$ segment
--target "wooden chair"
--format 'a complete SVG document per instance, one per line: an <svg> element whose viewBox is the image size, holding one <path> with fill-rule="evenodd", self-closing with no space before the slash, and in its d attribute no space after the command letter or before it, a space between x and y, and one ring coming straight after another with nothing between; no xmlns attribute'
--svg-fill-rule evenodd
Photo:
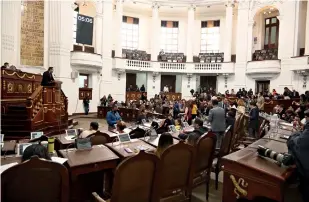
<svg viewBox="0 0 309 202"><path fill-rule="evenodd" d="M34 201L47 202L51 201L68 202L69 200L69 177L68 172L66 167L58 163L46 160L39 159L36 155L29 160L12 167L4 171L1 175L1 201L12 201L17 202Z"/></svg>
<svg viewBox="0 0 309 202"><path fill-rule="evenodd" d="M140 151L137 155L127 158L119 164L116 169L115 174L112 191L111 202L158 202L160 197L159 192L159 182L161 167L160 161L158 157L152 154L146 153L144 151ZM105 202L96 192L92 192L96 202Z"/></svg>
<svg viewBox="0 0 309 202"><path fill-rule="evenodd" d="M196 156L195 167L193 185L194 188L202 184L206 183L206 198L208 201L209 194L209 190L210 174L215 151L216 143L216 139L217 141L215 134L212 133L214 132L208 132L201 136L198 140L195 146L196 148Z"/></svg>
<svg viewBox="0 0 309 202"><path fill-rule="evenodd" d="M218 188L218 180L219 174L221 170L221 158L226 155L229 154L230 150L231 142L232 138L232 134L231 129L230 131L231 126L228 126L224 134L224 137L221 146L219 150L215 152L215 158L213 161L212 168L214 169L211 171L215 172L215 177L216 177L215 181L215 185L216 191Z"/></svg>
<svg viewBox="0 0 309 202"><path fill-rule="evenodd" d="M244 115L243 115L238 119L236 119L234 126L234 128L232 138L231 146L230 148L231 152L237 151L238 149L239 144L238 141L239 135L238 130L240 129L241 125L241 124L243 121Z"/></svg>
<svg viewBox="0 0 309 202"><path fill-rule="evenodd" d="M92 144L93 145L97 145L104 144L112 142L111 138L108 134L100 132L101 131L97 131L97 132L88 136L89 138L90 136L90 140Z"/></svg>
<svg viewBox="0 0 309 202"><path fill-rule="evenodd" d="M193 177L195 161L195 155L196 151L192 145L186 144L182 141L177 144L173 145L169 147L162 153L161 157L162 169L160 177L162 179L160 184L161 190L161 199L165 201L173 200L171 201L190 200L191 198Z"/></svg>

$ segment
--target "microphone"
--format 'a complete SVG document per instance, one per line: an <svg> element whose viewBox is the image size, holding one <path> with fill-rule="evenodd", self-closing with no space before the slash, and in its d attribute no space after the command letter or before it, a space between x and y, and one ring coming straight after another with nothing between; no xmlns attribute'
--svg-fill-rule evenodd
<svg viewBox="0 0 309 202"><path fill-rule="evenodd" d="M292 155L287 153L277 153L277 152L263 146L259 145L257 150L259 155L265 157L272 159L279 163L284 165L285 166L289 166L294 164L294 159Z"/></svg>

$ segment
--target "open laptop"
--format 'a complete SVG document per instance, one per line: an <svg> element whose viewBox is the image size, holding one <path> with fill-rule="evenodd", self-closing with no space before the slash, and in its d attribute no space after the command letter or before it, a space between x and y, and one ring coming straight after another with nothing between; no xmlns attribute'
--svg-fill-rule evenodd
<svg viewBox="0 0 309 202"><path fill-rule="evenodd" d="M66 132L66 137L64 137L68 140L72 140L77 138L77 130L75 129L67 129Z"/></svg>
<svg viewBox="0 0 309 202"><path fill-rule="evenodd" d="M122 143L127 143L131 142L131 141L130 137L128 133L122 133L124 134L119 134L118 137L119 142Z"/></svg>
<svg viewBox="0 0 309 202"><path fill-rule="evenodd" d="M17 156L22 156L25 149L29 146L33 144L34 143L21 143L17 144Z"/></svg>
<svg viewBox="0 0 309 202"><path fill-rule="evenodd" d="M177 132L176 127L175 129L175 125L170 125L168 126L170 131L171 132L173 133Z"/></svg>
<svg viewBox="0 0 309 202"><path fill-rule="evenodd" d="M90 139L91 138L76 138L75 141L75 145L77 150L88 150L92 149L92 143Z"/></svg>
<svg viewBox="0 0 309 202"><path fill-rule="evenodd" d="M43 132L41 131L37 132L31 132L30 136L30 140L40 138L42 135L43 137Z"/></svg>

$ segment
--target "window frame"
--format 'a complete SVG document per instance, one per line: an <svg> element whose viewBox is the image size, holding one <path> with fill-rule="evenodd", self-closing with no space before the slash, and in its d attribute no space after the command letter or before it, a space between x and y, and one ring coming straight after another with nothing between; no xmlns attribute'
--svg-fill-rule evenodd
<svg viewBox="0 0 309 202"><path fill-rule="evenodd" d="M161 35L160 42L160 50L162 50L167 53L178 53L179 43L179 27L168 27L162 26L162 20L161 22L161 30L160 37ZM178 21L174 21L173 24L177 22L178 25Z"/></svg>
<svg viewBox="0 0 309 202"><path fill-rule="evenodd" d="M77 16L79 12L77 11L73 11L73 26L72 30L73 34L72 32L73 40L72 38L73 42L73 45L78 43L76 41L77 27Z"/></svg>
<svg viewBox="0 0 309 202"><path fill-rule="evenodd" d="M278 48L279 36L279 28L280 24L279 20L276 15L275 17L271 17L267 18L264 19L265 26L264 31L264 39L263 43L264 49L267 49ZM276 38L275 43L271 43L271 31L273 27L276 27ZM268 27L268 40L267 44L265 44L266 40L266 31ZM272 23L272 19L275 18L276 18L276 23ZM269 20L269 24L266 24L267 20Z"/></svg>
<svg viewBox="0 0 309 202"><path fill-rule="evenodd" d="M123 22L122 23L121 29L122 35L122 48L124 49L135 50L135 49L137 50L139 46L139 24L134 24ZM131 26L131 28L128 27ZM133 27L137 26L136 27L136 28Z"/></svg>
<svg viewBox="0 0 309 202"><path fill-rule="evenodd" d="M220 26L216 26L212 27L201 27L201 32L200 49L200 53L219 53L220 51ZM210 30L214 28L218 29L217 30L216 32L212 32L211 34ZM215 43L210 43L215 41L213 40L215 39L212 38L217 38L217 42ZM216 46L217 48L218 49L209 48L207 48L212 46L212 47ZM211 36L212 34L212 37ZM214 36L215 35L217 36Z"/></svg>

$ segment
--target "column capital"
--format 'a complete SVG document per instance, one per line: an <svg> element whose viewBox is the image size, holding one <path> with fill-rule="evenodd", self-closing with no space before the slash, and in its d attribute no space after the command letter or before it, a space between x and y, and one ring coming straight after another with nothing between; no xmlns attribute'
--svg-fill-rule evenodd
<svg viewBox="0 0 309 202"><path fill-rule="evenodd" d="M157 2L153 2L151 8L157 10L160 8L160 4Z"/></svg>
<svg viewBox="0 0 309 202"><path fill-rule="evenodd" d="M196 5L194 4L190 4L192 5L188 6L188 11L196 11Z"/></svg>

